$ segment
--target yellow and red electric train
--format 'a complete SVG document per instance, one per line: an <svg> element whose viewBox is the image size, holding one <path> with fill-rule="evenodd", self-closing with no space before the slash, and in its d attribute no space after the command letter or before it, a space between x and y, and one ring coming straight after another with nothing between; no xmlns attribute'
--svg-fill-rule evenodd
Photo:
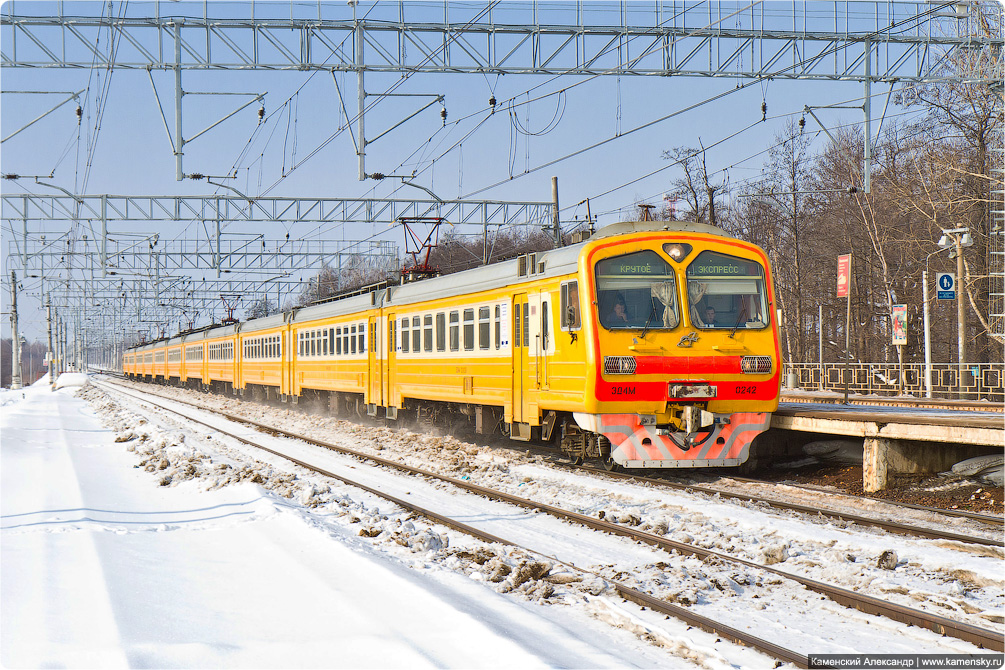
<svg viewBox="0 0 1005 670"><path fill-rule="evenodd" d="M745 462L752 439L768 428L770 413L777 408L782 367L775 299L768 260L762 249L699 222L646 222L615 223L584 242L462 272L400 285L374 287L343 298L244 323L206 328L134 347L124 354L123 371L131 378L291 402L323 402L336 415L355 414L449 424L464 423L483 435L500 432L515 440L550 440L574 459L598 457L610 468L733 466Z"/></svg>

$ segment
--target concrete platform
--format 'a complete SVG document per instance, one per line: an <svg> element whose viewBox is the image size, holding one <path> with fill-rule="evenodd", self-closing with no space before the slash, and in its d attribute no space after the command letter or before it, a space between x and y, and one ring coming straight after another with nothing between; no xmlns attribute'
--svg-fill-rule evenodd
<svg viewBox="0 0 1005 670"><path fill-rule="evenodd" d="M772 417L771 427L778 430L802 432L823 435L862 438L864 447L863 482L866 492L873 492L886 488L890 472L917 473L947 471L955 462L1005 447L1005 416L996 412L980 412L937 409L856 406L838 406L831 403L781 403Z"/></svg>

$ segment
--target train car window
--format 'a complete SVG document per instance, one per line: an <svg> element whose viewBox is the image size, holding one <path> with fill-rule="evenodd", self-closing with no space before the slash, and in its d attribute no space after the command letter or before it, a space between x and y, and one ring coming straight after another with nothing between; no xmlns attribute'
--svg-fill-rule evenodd
<svg viewBox="0 0 1005 670"><path fill-rule="evenodd" d="M335 328L331 327L333 328L329 328L329 335L330 343L329 354L333 356L336 355L337 344L338 342L337 340Z"/></svg>
<svg viewBox="0 0 1005 670"><path fill-rule="evenodd" d="M340 356L343 352L342 343L342 328L338 326L335 330L336 354Z"/></svg>
<svg viewBox="0 0 1005 670"><path fill-rule="evenodd" d="M487 306L479 307L478 320L479 342L479 349L486 350L490 348L491 344L491 309Z"/></svg>
<svg viewBox="0 0 1005 670"><path fill-rule="evenodd" d="M609 329L670 329L678 327L680 320L677 297L676 274L669 262L654 250L643 250L636 252L600 260L595 267L598 314L602 327Z"/></svg>
<svg viewBox="0 0 1005 670"><path fill-rule="evenodd" d="M441 312L436 314L436 349L439 353L445 351L446 345L446 314Z"/></svg>
<svg viewBox="0 0 1005 670"><path fill-rule="evenodd" d="M572 331L581 329L581 316L578 286L578 281L571 281L561 285L560 300L560 310L561 328L565 331Z"/></svg>
<svg viewBox="0 0 1005 670"><path fill-rule="evenodd" d="M494 348L498 351L501 347L501 305L496 304L494 308Z"/></svg>
<svg viewBox="0 0 1005 670"><path fill-rule="evenodd" d="M449 345L450 351L458 351L459 347L459 314L456 310L449 313Z"/></svg>
<svg viewBox="0 0 1005 670"><path fill-rule="evenodd" d="M473 350L474 346L474 309L465 309L463 312L463 346L465 350Z"/></svg>
<svg viewBox="0 0 1005 670"><path fill-rule="evenodd" d="M403 353L408 353L410 350L410 337L409 326L410 322L409 318L405 317L401 319L400 337L401 339L401 346L400 348Z"/></svg>
<svg viewBox="0 0 1005 670"><path fill-rule="evenodd" d="M529 302L523 302L523 347L530 347L530 317Z"/></svg>
<svg viewBox="0 0 1005 670"><path fill-rule="evenodd" d="M423 351L430 352L433 350L433 314L426 314L423 318Z"/></svg>
<svg viewBox="0 0 1005 670"><path fill-rule="evenodd" d="M327 329L322 331L321 330L322 350L322 354L327 357L328 354L328 343L329 345Z"/></svg>
<svg viewBox="0 0 1005 670"><path fill-rule="evenodd" d="M349 326L344 326L342 330L343 336L342 349L343 355L347 355L350 353L349 340Z"/></svg>
<svg viewBox="0 0 1005 670"><path fill-rule="evenodd" d="M360 323L358 326L358 341L359 353L366 353L366 328L364 323Z"/></svg>
<svg viewBox="0 0 1005 670"><path fill-rule="evenodd" d="M514 303L514 347L522 347L521 332L521 303Z"/></svg>
<svg viewBox="0 0 1005 670"><path fill-rule="evenodd" d="M768 308L764 268L755 261L706 250L700 253L686 269L687 282L688 312L693 327L707 329L763 329L770 323L770 312Z"/></svg>
<svg viewBox="0 0 1005 670"><path fill-rule="evenodd" d="M549 304L547 300L542 302L541 322L542 346L546 351L549 345L550 331L549 327L550 315Z"/></svg>
<svg viewBox="0 0 1005 670"><path fill-rule="evenodd" d="M421 349L421 320L419 316L414 316L412 319L412 351L418 353Z"/></svg>
<svg viewBox="0 0 1005 670"><path fill-rule="evenodd" d="M311 356L316 356L318 348L317 346L318 344L316 335L317 335L316 331L311 331L310 346L310 352L309 352Z"/></svg>
<svg viewBox="0 0 1005 670"><path fill-rule="evenodd" d="M353 355L357 353L357 342L356 335L357 327L354 323L350 328L350 351Z"/></svg>

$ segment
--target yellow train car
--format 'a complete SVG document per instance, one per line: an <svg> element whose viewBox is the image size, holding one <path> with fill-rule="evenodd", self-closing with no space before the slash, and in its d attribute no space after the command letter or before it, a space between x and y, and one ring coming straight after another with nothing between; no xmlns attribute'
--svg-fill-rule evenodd
<svg viewBox="0 0 1005 670"><path fill-rule="evenodd" d="M173 385L180 385L183 375L183 336L176 336L166 341L165 345L166 353L166 366L165 379L166 383Z"/></svg>
<svg viewBox="0 0 1005 670"><path fill-rule="evenodd" d="M152 380L154 376L154 353L152 344L148 344L141 348L141 354L143 359L140 368L140 372L141 376L148 380Z"/></svg>
<svg viewBox="0 0 1005 670"><path fill-rule="evenodd" d="M382 386L379 380L384 342L377 328L379 313L375 308L376 292L368 292L334 301L296 310L291 316L289 335L292 345L288 393L296 399L323 400L336 415L361 414L368 409L372 415L376 406L386 406L382 399Z"/></svg>
<svg viewBox="0 0 1005 670"><path fill-rule="evenodd" d="M205 334L205 346L206 362L204 368L205 373L203 380L205 385L219 392L231 394L235 392L238 375L237 370L239 348L237 335L239 328L239 324L229 324L207 330Z"/></svg>
<svg viewBox="0 0 1005 670"><path fill-rule="evenodd" d="M285 313L271 316L242 323L238 334L240 361L237 367L238 374L237 387L242 394L249 394L256 399L271 400L287 395L284 382L289 337Z"/></svg>
<svg viewBox="0 0 1005 670"><path fill-rule="evenodd" d="M182 336L182 374L180 380L181 385L202 390L206 373L205 367L206 363L205 329L199 331L189 332Z"/></svg>

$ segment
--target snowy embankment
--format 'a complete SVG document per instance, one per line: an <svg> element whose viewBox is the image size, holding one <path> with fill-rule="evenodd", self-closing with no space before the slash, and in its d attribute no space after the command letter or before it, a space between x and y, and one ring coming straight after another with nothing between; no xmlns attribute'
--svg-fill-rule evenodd
<svg viewBox="0 0 1005 670"><path fill-rule="evenodd" d="M364 450L409 460L428 468L442 467L479 483L512 486L519 494L586 512L597 512L665 534L701 532L705 537L691 539L720 550L741 547L757 559L801 573L806 566L827 569L822 560L835 564L838 584L844 572L862 576L862 584L891 598L903 594L911 604L921 601L988 625L998 617L994 607L960 606L975 599L974 593L956 593L943 579L922 573L908 560L891 559L891 551L861 547L859 535L884 547L905 540L797 519L781 519L754 506L735 505L700 496L671 493L553 470L533 456L480 449L453 439L358 426L284 410L193 394L200 404L242 409L252 417ZM557 526L534 533L528 530L533 524L522 512L512 528L522 528L527 546L566 557L573 548L574 562L691 607L699 613L763 634L794 649L820 651L974 651L969 645L846 610L775 577L744 569L678 557L587 532L573 542L561 542L570 532ZM173 458L171 444L192 443L185 435L205 435L209 430L183 422L166 447L149 438L151 427L136 429L139 418L113 404L106 408L108 419L150 451L144 463L166 487L196 476L213 486L251 479L300 498L320 511L334 510L343 523L361 523L360 534L372 537L375 546L394 551L402 544L401 517L380 500L367 501L371 510L346 511L323 478L225 438L202 445L233 460L232 470L215 463L208 470L183 452ZM428 564L490 582L496 590L553 604L587 604L599 585L593 580L580 580L559 565L539 566L532 557L488 547L462 548L463 536L434 530L433 535L449 536L449 548L422 541L417 544ZM361 480L402 497L457 500L462 497L448 487L397 476L309 446L282 439L283 450L332 470L346 469L353 478L374 477L376 481ZM1001 596L995 558L976 555L973 565L992 575L985 584L972 587L991 603ZM462 520L491 517L498 524L509 512L472 508ZM789 535L821 535L820 547L791 542ZM649 625L649 638L663 639L669 622ZM846 554L830 534L842 535L857 554ZM932 548L933 543L912 545L919 554ZM905 584L914 580L920 588L912 592ZM963 572L948 581L972 578ZM134 401L122 400L123 406L139 407ZM365 495L352 495L355 501L367 500ZM558 538L549 546L543 536ZM684 637L695 647L691 631ZM143 409L152 418L160 412ZM614 552L605 545L619 543ZM947 556L959 553L946 547Z"/></svg>
<svg viewBox="0 0 1005 670"><path fill-rule="evenodd" d="M70 388L53 393L43 387L26 389L24 399L4 407L0 420L2 435L2 509L0 659L5 667L187 666L304 667L664 667L675 648L683 650L671 663L684 665L689 654L710 668L731 665L713 650L691 652L684 642L667 637L651 644L638 637L648 625L598 585L577 594L582 608L541 607L529 598L499 594L506 579L514 590L520 580L508 566L533 565L532 558L496 547L472 546L472 564L484 559L485 583L429 562L446 542L456 542L454 560L462 561L464 538L444 535L355 491L269 470L261 464L228 458L199 426L167 431L137 417L125 418L112 402L104 401L105 419L119 417L137 437L116 436ZM396 539L377 543L359 530L390 522L398 528ZM766 658L740 651L739 663L766 664ZM608 626L601 619L620 620L625 629Z"/></svg>

